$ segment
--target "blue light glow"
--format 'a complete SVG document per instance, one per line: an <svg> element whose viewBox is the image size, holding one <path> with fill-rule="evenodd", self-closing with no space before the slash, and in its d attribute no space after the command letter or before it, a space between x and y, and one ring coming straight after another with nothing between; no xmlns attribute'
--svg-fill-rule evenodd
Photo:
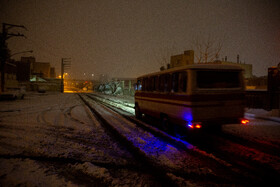
<svg viewBox="0 0 280 187"><path fill-rule="evenodd" d="M186 112L188 111L184 111L183 114L183 118L186 122L186 126L191 127L193 119L193 117L191 111Z"/></svg>

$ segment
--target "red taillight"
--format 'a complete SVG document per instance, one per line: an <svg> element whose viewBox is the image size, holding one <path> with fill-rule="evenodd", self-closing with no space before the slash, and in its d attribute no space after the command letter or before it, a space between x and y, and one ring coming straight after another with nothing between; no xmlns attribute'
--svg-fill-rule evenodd
<svg viewBox="0 0 280 187"><path fill-rule="evenodd" d="M196 123L195 128L201 128L201 125L197 124Z"/></svg>
<svg viewBox="0 0 280 187"><path fill-rule="evenodd" d="M245 125L249 123L249 120L245 119L241 119L241 124L244 124Z"/></svg>
<svg viewBox="0 0 280 187"><path fill-rule="evenodd" d="M189 123L188 126L189 128L194 129L195 128L200 129L202 126L198 123Z"/></svg>

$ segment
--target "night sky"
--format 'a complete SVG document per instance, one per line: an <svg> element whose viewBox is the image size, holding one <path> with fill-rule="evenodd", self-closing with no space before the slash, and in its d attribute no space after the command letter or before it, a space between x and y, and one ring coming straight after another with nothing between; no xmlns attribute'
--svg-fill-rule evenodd
<svg viewBox="0 0 280 187"><path fill-rule="evenodd" d="M143 74L158 71L161 65L159 56L169 53L180 54L187 50L192 49L194 38L206 38L210 36L213 40L222 41L223 47L219 58L227 56L229 61L235 61L238 53L242 62L253 64L253 74L257 76L266 75L268 67L277 65L280 61L280 1L251 0L146 0L36 0L0 0L0 22L23 25L29 30L13 29L9 32L22 33L28 38L16 37L8 39L8 45L12 54L21 51L34 50L33 54L26 54L22 56L34 56L38 62L50 62L56 69L57 75L60 71L61 58L71 58L72 64L71 70L67 70L72 78L90 78L93 73L97 79L100 74L106 74L110 77L129 77L133 78ZM18 60L21 54L13 57Z"/></svg>

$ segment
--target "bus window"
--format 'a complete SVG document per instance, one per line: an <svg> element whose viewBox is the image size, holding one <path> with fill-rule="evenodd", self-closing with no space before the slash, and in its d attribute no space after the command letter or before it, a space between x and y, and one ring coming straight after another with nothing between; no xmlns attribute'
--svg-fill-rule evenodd
<svg viewBox="0 0 280 187"><path fill-rule="evenodd" d="M141 80L138 80L137 83L137 90L140 91L142 90L142 85Z"/></svg>
<svg viewBox="0 0 280 187"><path fill-rule="evenodd" d="M155 79L154 84L155 82L154 89L155 91L159 91L159 77L157 76L155 76Z"/></svg>
<svg viewBox="0 0 280 187"><path fill-rule="evenodd" d="M150 91L154 91L155 81L155 77L151 77L149 81L150 87Z"/></svg>
<svg viewBox="0 0 280 187"><path fill-rule="evenodd" d="M147 91L148 85L148 78L144 78L142 84L142 91Z"/></svg>
<svg viewBox="0 0 280 187"><path fill-rule="evenodd" d="M164 91L164 75L160 75L159 78L159 91L162 92Z"/></svg>
<svg viewBox="0 0 280 187"><path fill-rule="evenodd" d="M147 91L151 91L152 83L151 85L152 78L150 77L148 78L147 79Z"/></svg>
<svg viewBox="0 0 280 187"><path fill-rule="evenodd" d="M149 91L149 79L147 78L143 79L145 80L145 91Z"/></svg>
<svg viewBox="0 0 280 187"><path fill-rule="evenodd" d="M187 73L185 72L180 72L179 75L179 92L186 92L187 84Z"/></svg>
<svg viewBox="0 0 280 187"><path fill-rule="evenodd" d="M172 81L171 92L178 92L179 83L178 79L179 81L179 73L177 72L175 73L173 73L172 76Z"/></svg>
<svg viewBox="0 0 280 187"><path fill-rule="evenodd" d="M241 85L238 71L214 71L198 71L197 74L197 82L198 88L234 88L241 87Z"/></svg>
<svg viewBox="0 0 280 187"><path fill-rule="evenodd" d="M164 77L164 92L170 92L171 87L171 83L170 78L171 77L170 74L166 74Z"/></svg>

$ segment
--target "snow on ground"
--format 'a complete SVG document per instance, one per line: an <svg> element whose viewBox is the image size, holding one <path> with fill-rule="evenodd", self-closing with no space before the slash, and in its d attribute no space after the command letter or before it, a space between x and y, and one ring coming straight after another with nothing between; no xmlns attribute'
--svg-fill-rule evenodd
<svg viewBox="0 0 280 187"><path fill-rule="evenodd" d="M46 97L42 96L38 96L35 98L30 97L25 100L21 100L13 102L2 102L3 107L1 107L1 129L0 136L2 136L1 141L7 143L7 146L1 146L0 151L9 154L22 154L26 151L33 155L46 155L49 157L71 157L71 155L83 155L82 159L86 160L95 157L102 157L103 161L107 160L110 161L114 158L105 153L103 148L101 149L102 146L109 146L111 151L116 145L109 143L105 145L107 142L102 140L104 132L102 128L96 128L92 122L86 114L85 110L75 95L70 94L67 96L60 94L54 94ZM91 139L94 134L94 139L96 142L99 138L95 135L100 135L101 142L98 142L92 149L91 143ZM82 139L87 143L84 144L79 143ZM83 154L86 149L88 154ZM115 152L121 153L121 149ZM16 112L6 112L10 110ZM70 111L73 107L75 110ZM33 99L36 99L35 104ZM74 113L72 118L71 113ZM10 142L5 142L6 140Z"/></svg>
<svg viewBox="0 0 280 187"><path fill-rule="evenodd" d="M83 183L84 178L79 181L69 179L61 176L61 173L66 173L63 169L55 169L50 165L61 165L71 172L71 173L93 177L95 181L105 183L102 179L107 177L104 166L108 165L109 167L118 166L122 168L128 163L132 164L134 162L128 151L121 147L109 136L104 132L99 123L87 110L81 103L77 95L71 94L50 93L46 94L40 94L28 93L24 100L6 101L0 101L0 186L15 186L19 185L28 186L69 186ZM110 182L115 183L117 180L121 184L125 184L125 180L119 181L121 179L128 178L124 170L121 176L111 178ZM137 171L129 171L135 180L130 180L136 182L141 183L141 175L138 176ZM90 183L94 180L90 178ZM45 162L49 163L44 165Z"/></svg>
<svg viewBox="0 0 280 187"><path fill-rule="evenodd" d="M0 159L1 166L0 175L0 182L1 186L77 186L72 183L67 181L56 174L52 174L47 168L44 168L34 160L17 158L15 159Z"/></svg>
<svg viewBox="0 0 280 187"><path fill-rule="evenodd" d="M123 147L119 147L104 131L104 130L96 119L80 101L77 95L72 94L49 93L45 94L28 93L24 100L8 101L0 101L0 185L7 186L75 186L83 182L77 179L73 180L68 178L61 174L66 167L66 173L78 173L94 179L95 182L100 182L112 185L138 185L149 184L149 177L134 171L123 169L117 171L118 175L113 175L109 168L115 165L122 167L129 163L133 163L132 157ZM262 110L247 109L246 117L251 118L251 124L245 126L239 125L227 125L223 127L223 131L242 137L249 140L259 142L276 147L280 145L280 123L277 122L278 118L273 113ZM151 155L156 159L158 155L153 155L152 144L146 144L146 142L156 142L149 140L155 138L149 134L144 140L138 137L132 137L144 151L151 151ZM162 145L163 149L158 151L162 152L160 160L170 162L169 160L175 152L171 145ZM117 100L120 105L133 106L134 102L133 97L129 97L103 96L112 101ZM210 171L206 168L196 166L200 161L196 161L190 168L197 168L207 173ZM275 121L265 121L258 119L258 117L269 118ZM259 160L264 159L267 163L271 160L265 159L266 155L260 155ZM184 183L189 183L178 177L172 176L175 179ZM258 155L253 150L246 150L248 154ZM52 165L62 165L63 167L57 170ZM190 157L185 156L185 163L189 163ZM161 147L161 142L158 141L156 146ZM122 131L131 131L123 127ZM42 162L53 163L51 164L42 164Z"/></svg>
<svg viewBox="0 0 280 187"><path fill-rule="evenodd" d="M259 142L263 144L275 145L280 147L280 123L279 110L265 111L267 110L261 109L246 109L245 117L250 120L249 124L244 126L245 125L237 125L235 124L231 125L227 125L223 128L226 132L230 132L231 134L235 134L249 140Z"/></svg>

